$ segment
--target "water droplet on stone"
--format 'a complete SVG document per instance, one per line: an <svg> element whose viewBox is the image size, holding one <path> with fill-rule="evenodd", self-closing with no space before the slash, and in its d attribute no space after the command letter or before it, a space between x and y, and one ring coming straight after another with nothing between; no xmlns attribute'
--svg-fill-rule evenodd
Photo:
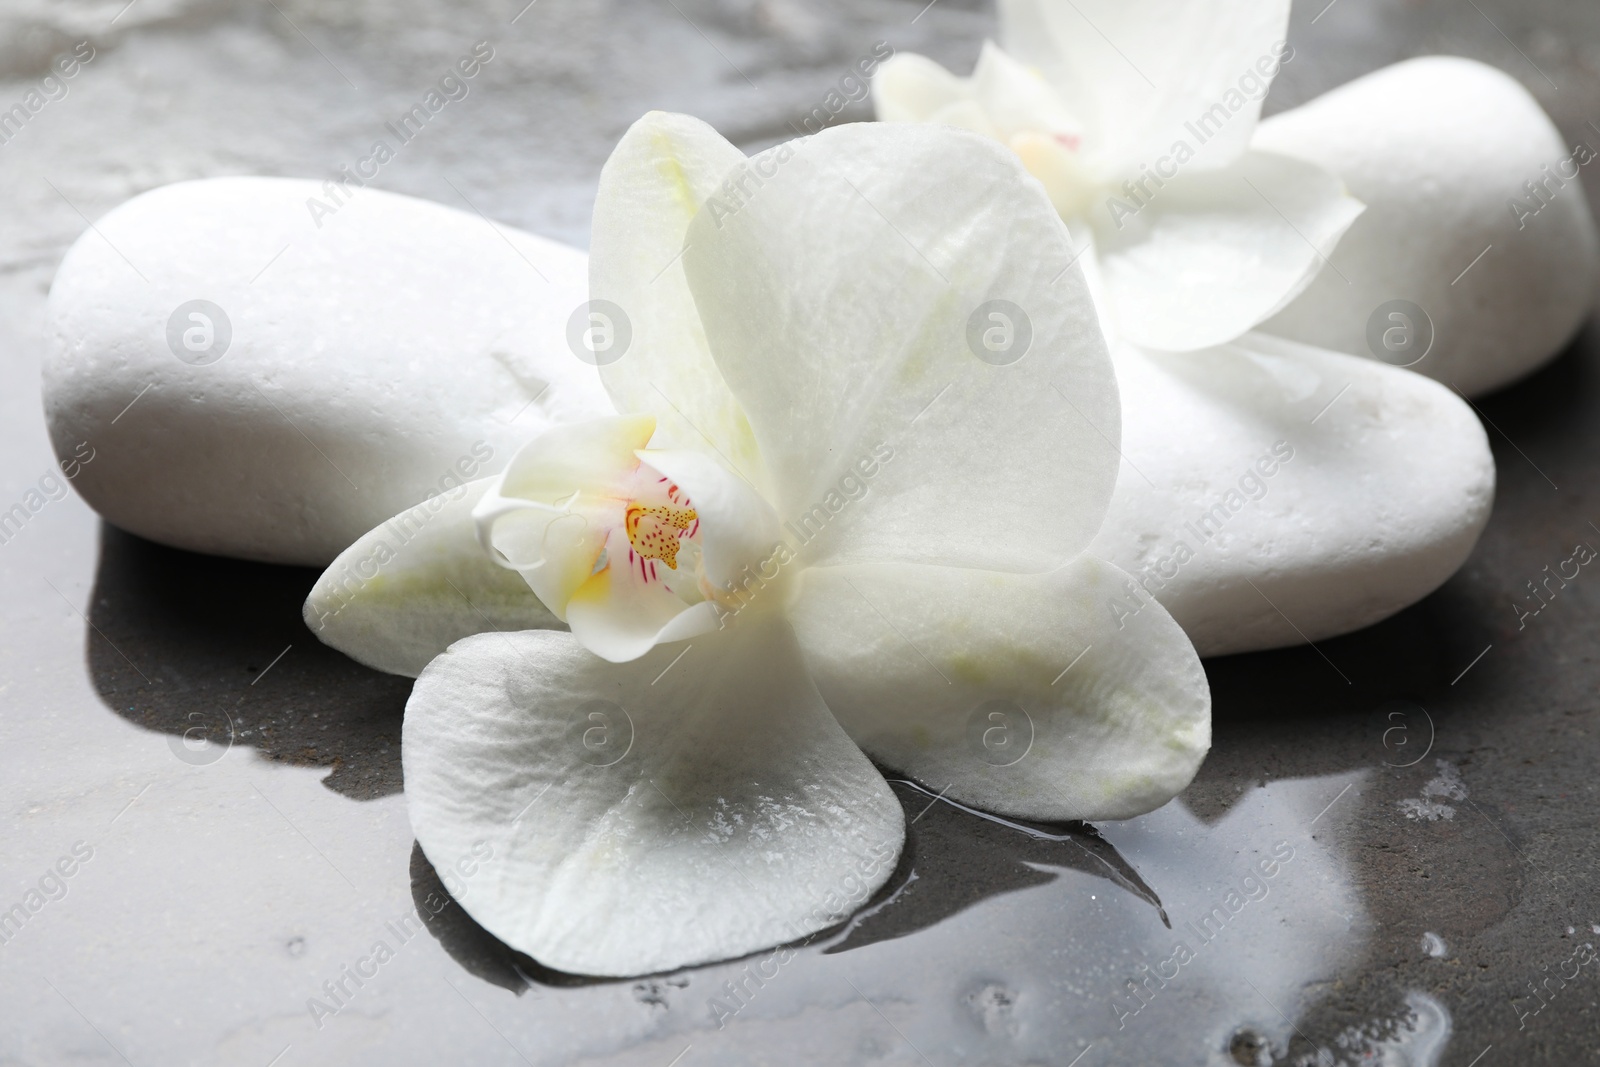
<svg viewBox="0 0 1600 1067"><path fill-rule="evenodd" d="M1267 1037L1251 1027L1245 1026L1235 1030L1229 1040L1228 1051L1233 1062L1244 1067L1269 1067L1272 1061L1271 1044Z"/></svg>

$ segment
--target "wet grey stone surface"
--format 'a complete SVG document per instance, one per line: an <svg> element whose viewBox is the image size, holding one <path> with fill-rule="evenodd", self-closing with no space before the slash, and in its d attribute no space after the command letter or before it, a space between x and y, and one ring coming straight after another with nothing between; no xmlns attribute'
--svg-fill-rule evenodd
<svg viewBox="0 0 1600 1067"><path fill-rule="evenodd" d="M1513 603L1581 541L1600 545L1600 333L1592 324L1557 363L1480 404L1500 466L1497 510L1472 560L1439 593L1381 626L1312 647L1212 661L1216 746L1193 786L1161 812L1099 827L1002 827L898 785L913 827L909 851L888 888L843 929L752 959L618 983L554 974L479 930L449 893L471 902L471 879L439 877L415 848L404 814L398 728L409 683L363 669L320 645L298 619L314 573L191 556L104 527L74 496L50 501L0 547L0 912L36 893L45 902L0 944L0 1063L265 1064L465 1063L730 1064L1568 1064L1600 1060L1600 931L1595 824L1600 598L1586 569L1522 627ZM182 178L237 173L322 176L366 153L373 138L479 38L497 50L473 89L385 168L379 182L582 245L598 167L625 125L650 106L696 112L748 149L782 138L879 39L966 69L994 16L976 0L594 2L372 3L16 0L0 12L0 105L22 98L57 52L88 38L96 56L0 153L0 509L20 500L54 469L36 396L44 295L58 258L92 219L138 191ZM1576 2L1319 0L1295 12L1295 51L1267 105L1277 111L1382 64L1431 51L1491 61L1529 86L1572 140L1600 135L1600 9ZM358 987L344 976L381 941L393 955Z"/></svg>

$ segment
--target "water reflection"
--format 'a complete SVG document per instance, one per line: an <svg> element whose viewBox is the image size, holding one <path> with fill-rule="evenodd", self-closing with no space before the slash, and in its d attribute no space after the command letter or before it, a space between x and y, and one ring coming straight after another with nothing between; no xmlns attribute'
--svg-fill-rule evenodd
<svg viewBox="0 0 1600 1067"><path fill-rule="evenodd" d="M906 936L936 924L991 897L1049 884L1065 869L1103 879L1148 902L1166 923L1159 899L1138 874L1093 827L1080 823L1045 825L1000 819L945 800L915 782L894 779L891 783L905 811L908 825L907 846L887 883L846 922L793 944L797 948L815 947L831 955ZM477 924L453 897L419 846L414 847L411 860L411 890L418 913L440 944L465 969L491 983L520 994L532 981L544 985L573 986L608 981L555 972L508 946Z"/></svg>
<svg viewBox="0 0 1600 1067"><path fill-rule="evenodd" d="M510 948L478 924L451 896L436 870L427 859L419 844L414 844L410 861L411 895L418 915L429 932L446 952L465 970L483 980L520 996L537 982L552 985L570 984L566 976L544 969L529 957Z"/></svg>
<svg viewBox="0 0 1600 1067"><path fill-rule="evenodd" d="M1373 927L1337 836L1323 833L1353 817L1365 802L1367 771L1349 771L1252 787L1208 824L1178 801L1139 819L1093 828L1008 825L932 799L920 788L896 785L911 827L908 854L888 886L848 924L791 953L768 953L641 981L593 982L547 972L488 935L456 905L438 906L444 890L418 849L413 855L413 896L436 939L463 968L504 989L540 993L520 1001L517 1028L546 1038L547 1063L592 1056L615 1063L667 1062L692 1040L697 1063L744 1063L753 1047L802 1047L809 1062L916 1061L911 1049L961 1051L955 1062L1066 1063L1088 1048L1098 1050L1091 1063L1189 1062L1236 1065L1240 1032L1253 1033L1260 1062L1339 1062L1344 1053L1304 1038L1297 1026L1325 987L1363 959ZM626 1043L555 1027L564 1013L633 1012L647 1005ZM1426 1043L1442 1047L1438 1026L1429 1023Z"/></svg>
<svg viewBox="0 0 1600 1067"><path fill-rule="evenodd" d="M910 934L949 917L989 897L1052 883L1063 869L1103 878L1152 905L1164 923L1169 924L1158 897L1139 875L1093 827L1082 823L1048 825L997 818L943 799L915 782L891 781L906 810L909 827L906 849L899 868L883 893L848 922L843 936L831 941L825 952L838 953Z"/></svg>
<svg viewBox="0 0 1600 1067"><path fill-rule="evenodd" d="M419 849L411 852L412 900L449 963L484 981L507 1002L494 1021L553 1064L583 1057L660 1067L693 1041L696 1063L746 1063L752 1047L796 1047L812 1062L918 1061L912 1043L942 1062L1042 1063L1199 1062L1357 1063L1364 1048L1388 1062L1434 1063L1450 1037L1450 1013L1412 990L1424 931L1459 945L1503 919L1520 897L1521 875L1492 798L1475 796L1483 767L1445 742L1460 729L1441 693L1462 661L1450 589L1373 630L1319 646L1321 653L1362 666L1349 689L1308 649L1209 662L1217 705L1217 745L1199 780L1180 800L1137 820L1093 826L1010 823L961 809L908 782L894 785L911 828L906 854L888 885L849 921L776 958L767 953L669 975L605 982L551 971L493 938L453 902ZM170 736L181 760L199 722L202 736L256 747L267 759L330 768L328 786L357 799L399 792L399 721L410 682L368 671L316 642L299 621L299 604L313 572L215 559L163 548L105 527L87 638L89 669L99 696L121 716ZM1445 740L1416 762L1394 759L1395 721L1384 698L1412 695ZM1398 976L1359 994L1369 1021L1350 1031L1350 1011L1321 999L1334 981L1365 972ZM1447 759L1455 819L1406 819L1406 798L1426 797ZM571 1025L578 1018L628 1021L619 1028Z"/></svg>

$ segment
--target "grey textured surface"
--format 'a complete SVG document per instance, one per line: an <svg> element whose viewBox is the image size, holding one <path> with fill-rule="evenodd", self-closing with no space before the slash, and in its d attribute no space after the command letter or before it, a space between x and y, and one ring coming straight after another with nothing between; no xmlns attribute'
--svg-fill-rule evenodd
<svg viewBox="0 0 1600 1067"><path fill-rule="evenodd" d="M634 982L588 982L546 972L485 936L446 897L410 838L401 793L398 725L409 682L369 672L319 645L298 620L313 573L188 556L104 528L75 497L48 503L0 547L0 912L45 882L52 898L0 947L0 1064L681 1063L1081 1064L1273 1063L1564 1064L1600 1060L1600 962L1581 963L1600 935L1595 817L1600 603L1587 568L1521 630L1512 602L1583 540L1600 546L1600 337L1591 326L1551 368L1481 404L1501 466L1497 512L1470 563L1435 596L1384 625L1312 648L1212 661L1217 743L1197 782L1175 803L1138 821L1037 836L982 821L901 786L913 830L909 857L882 898L849 928L787 953ZM9 507L53 469L36 396L44 297L55 262L89 219L157 183L232 172L321 176L365 153L377 132L480 38L497 53L473 88L382 172L383 187L477 208L527 229L583 244L597 170L620 131L647 107L691 110L749 149L782 137L878 39L966 69L993 19L988 5L961 0L593 2L367 3L11 0L0 11L0 105L23 97L56 52L87 36L98 54L0 153L0 508ZM1578 2L1318 0L1295 13L1296 56L1273 89L1270 112L1404 56L1445 51L1488 60L1525 82L1571 138L1600 138L1600 8ZM331 1018L316 1019L307 1002L384 939L396 952ZM1124 984L1172 958L1180 939L1191 957L1137 1000ZM1243 879L1282 841L1294 856L1250 889ZM46 873L80 841L92 857L59 883ZM390 924L418 910L428 931L398 938ZM233 744L185 747L186 730Z"/></svg>

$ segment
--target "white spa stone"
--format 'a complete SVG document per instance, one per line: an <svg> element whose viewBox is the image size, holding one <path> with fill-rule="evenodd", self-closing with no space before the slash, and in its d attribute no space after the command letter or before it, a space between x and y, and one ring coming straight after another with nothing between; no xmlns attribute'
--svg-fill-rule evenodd
<svg viewBox="0 0 1600 1067"><path fill-rule="evenodd" d="M49 341L43 364L44 405L54 448L64 458L86 440L97 452L73 482L86 501L111 523L149 539L184 549L277 563L325 565L364 533L431 494L501 469L519 445L551 424L610 410L594 369L567 347L567 320L588 296L587 259L581 252L438 204L367 189L339 203L316 181L247 177L185 182L147 192L110 212L76 242L61 264L49 298ZM197 299L212 303L194 320L180 306ZM310 197L334 210L312 217Z"/></svg>
<svg viewBox="0 0 1600 1067"><path fill-rule="evenodd" d="M1483 429L1468 405L1439 383L1375 361L1313 349L1253 332L1228 346L1190 354L1147 354L1127 347L1115 354L1123 403L1123 463L1107 521L1088 551L1136 576L1182 626L1202 656L1295 645L1353 631L1389 616L1437 588L1464 562L1486 523L1494 496L1495 469ZM1121 611L1136 610L1139 593Z"/></svg>
<svg viewBox="0 0 1600 1067"><path fill-rule="evenodd" d="M1412 369L1476 396L1530 373L1558 353L1591 312L1600 272L1595 229L1581 183L1583 160L1600 148L1600 140L1585 131L1586 149L1576 156L1527 89L1503 72L1472 60L1426 56L1382 69L1261 124L1252 145L1314 162L1343 177L1351 194L1367 205L1308 290L1259 329L1334 350L1369 355L1368 324L1376 313L1400 345L1406 326L1378 309L1390 301L1407 300L1424 310L1433 327L1432 350ZM1404 364L1421 353L1415 349L1387 361ZM1543 201L1529 194L1528 182L1544 185Z"/></svg>

